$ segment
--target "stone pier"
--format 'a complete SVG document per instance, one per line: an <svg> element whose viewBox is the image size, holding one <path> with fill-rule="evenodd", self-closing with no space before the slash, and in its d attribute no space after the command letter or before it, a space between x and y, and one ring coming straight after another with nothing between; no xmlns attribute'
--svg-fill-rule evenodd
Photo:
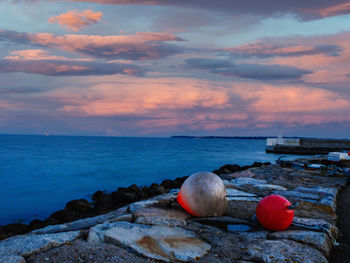
<svg viewBox="0 0 350 263"><path fill-rule="evenodd" d="M146 200L133 203L110 213L59 225L51 225L24 235L19 235L0 241L0 263L23 262L30 263L107 262L211 262L311 262L320 263L327 262L332 248L337 245L337 240L341 234L336 225L337 220L336 201L339 191L347 185L348 175L347 169L337 168L338 173L331 173L332 166L312 170L282 167L278 165L265 165L260 167L223 175L229 206L224 216L207 218L194 218L183 210L176 202L177 190ZM286 231L267 231L255 219L255 210L259 200L270 194L279 194L299 204L295 211L295 217L291 226Z"/></svg>

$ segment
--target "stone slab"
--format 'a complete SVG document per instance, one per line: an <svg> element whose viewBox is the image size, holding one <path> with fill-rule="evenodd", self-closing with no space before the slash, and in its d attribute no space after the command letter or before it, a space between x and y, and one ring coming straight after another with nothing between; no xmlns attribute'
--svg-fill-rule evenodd
<svg viewBox="0 0 350 263"><path fill-rule="evenodd" d="M251 193L246 192L239 190L231 188L228 188L226 189L227 197L256 197L256 195Z"/></svg>
<svg viewBox="0 0 350 263"><path fill-rule="evenodd" d="M49 234L34 234L20 235L9 238L4 240L0 242L0 255L16 255L25 257L30 255L36 253L55 247L59 246L63 244L68 243L80 237L80 231L71 231L73 232L68 232Z"/></svg>
<svg viewBox="0 0 350 263"><path fill-rule="evenodd" d="M178 261L182 261L184 262L200 258L206 254L207 254L211 247L209 244L203 241L194 233L177 227L155 226L149 226L138 224L133 224L126 222L118 222L116 223L98 225L90 229L89 238L88 237L89 242L97 243L104 242L118 245L123 247L130 248L142 255L150 258L167 261L167 262Z"/></svg>
<svg viewBox="0 0 350 263"><path fill-rule="evenodd" d="M283 240L270 240L259 239L244 243L240 247L241 251L240 260L250 260L256 262L264 262L268 263L279 262L310 263L328 263L327 259L321 252L316 249L306 245L290 240L285 239Z"/></svg>
<svg viewBox="0 0 350 263"><path fill-rule="evenodd" d="M172 227L175 226L183 226L187 225L186 220L192 216L186 212L182 209L166 209L154 207L147 207L149 208L144 208L137 210L134 214L135 219L135 223L143 224L148 225L160 225Z"/></svg>
<svg viewBox="0 0 350 263"><path fill-rule="evenodd" d="M55 233L64 232L87 229L95 225L103 223L107 221L113 222L120 221L131 221L133 220L132 215L131 213L122 212L118 210L102 215L101 215L94 217L87 218L63 224L55 225L50 225L44 228L33 231L33 233L42 234Z"/></svg>
<svg viewBox="0 0 350 263"><path fill-rule="evenodd" d="M309 245L310 245L319 250L326 256L328 256L332 246L331 240L329 238L326 233L320 232L307 231L299 230L289 230L287 231L279 231L271 233L269 236L270 239L287 239L292 240Z"/></svg>
<svg viewBox="0 0 350 263"><path fill-rule="evenodd" d="M9 255L11 256L0 256L0 263L26 263L25 259L21 256L13 255Z"/></svg>
<svg viewBox="0 0 350 263"><path fill-rule="evenodd" d="M248 220L252 218L255 214L256 208L261 198L253 197L228 197L229 204L226 213L225 211L225 215L242 219L246 219Z"/></svg>

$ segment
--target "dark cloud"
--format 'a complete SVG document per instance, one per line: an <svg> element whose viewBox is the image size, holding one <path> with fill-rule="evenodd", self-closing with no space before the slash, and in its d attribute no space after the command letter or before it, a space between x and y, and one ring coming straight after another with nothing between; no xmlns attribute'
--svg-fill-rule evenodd
<svg viewBox="0 0 350 263"><path fill-rule="evenodd" d="M161 58L180 53L184 51L181 47L171 44L165 42L170 41L182 41L184 40L171 34L161 33L137 33L134 35L117 35L109 36L87 35L68 34L64 35L56 35L49 33L40 33L36 34L22 33L16 31L4 30L0 30L0 40L5 41L10 41L25 44L30 44L36 46L58 49L100 58L117 59L144 60Z"/></svg>
<svg viewBox="0 0 350 263"><path fill-rule="evenodd" d="M227 48L220 50L226 54L236 58L265 58L278 56L283 57L301 56L310 55L338 56L342 51L342 47L335 45L315 45L315 46L295 44L288 44L269 42L270 41L264 42L260 41L258 42L249 44L241 46L231 48Z"/></svg>
<svg viewBox="0 0 350 263"><path fill-rule="evenodd" d="M61 76L94 75L122 74L131 75L143 75L146 71L142 68L134 65L126 64L108 63L84 62L61 61L47 60L12 60L4 59L0 61L0 72L10 73L13 72L22 72L32 74L37 74L51 76Z"/></svg>
<svg viewBox="0 0 350 263"><path fill-rule="evenodd" d="M310 71L289 66L279 65L250 64L235 64L229 61L225 60L214 59L192 58L194 59L187 59L185 62L185 69L199 69L206 70L210 72L226 76L238 77L242 78L260 80L275 80L294 79L298 79L304 75L313 73Z"/></svg>
<svg viewBox="0 0 350 263"><path fill-rule="evenodd" d="M0 94L23 94L36 93L41 92L44 90L39 88L33 87L26 87L22 86L24 87L20 87L4 88L0 87Z"/></svg>
<svg viewBox="0 0 350 263"><path fill-rule="evenodd" d="M164 5L197 8L203 8L213 10L217 10L236 15L249 14L264 16L293 14L303 19L309 20L312 19L319 19L325 17L346 14L350 14L350 2L347 0L297 0L290 1L272 0L265 1L257 0L223 0L219 1L207 0L141 0L67 0L65 1L78 2L88 2L104 4L112 4L119 5L128 4L157 5Z"/></svg>

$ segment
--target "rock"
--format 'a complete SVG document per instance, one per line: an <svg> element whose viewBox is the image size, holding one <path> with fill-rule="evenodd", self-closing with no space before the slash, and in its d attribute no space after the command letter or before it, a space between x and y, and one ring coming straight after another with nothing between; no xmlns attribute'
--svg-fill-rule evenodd
<svg viewBox="0 0 350 263"><path fill-rule="evenodd" d="M158 184L154 183L150 186L149 191L149 195L152 196L165 194L167 192L163 186L159 186Z"/></svg>
<svg viewBox="0 0 350 263"><path fill-rule="evenodd" d="M239 177L232 180L231 181L235 186L239 187L243 185L252 185L257 184L262 185L260 184L265 184L268 182L265 180L260 180L248 177Z"/></svg>
<svg viewBox="0 0 350 263"><path fill-rule="evenodd" d="M295 216L301 217L312 218L318 218L327 220L329 222L334 223L337 217L335 212L336 206L333 199L327 199L329 198L321 199L319 195L309 193L305 193L294 191L275 191L272 193L276 194L281 195L288 199L292 203L298 202L298 206L295 210Z"/></svg>
<svg viewBox="0 0 350 263"><path fill-rule="evenodd" d="M238 177L240 178L233 179L230 183L226 183L226 187L230 188L234 188L248 192L253 194L258 195L263 197L269 195L274 191L278 190L280 191L284 191L288 190L288 189L282 186L273 184L269 184L266 180L259 180L251 178L243 177Z"/></svg>
<svg viewBox="0 0 350 263"><path fill-rule="evenodd" d="M245 238L245 239L253 241L259 239L267 239L269 232L265 230L260 230L262 231L246 232L241 232L235 233L241 237Z"/></svg>
<svg viewBox="0 0 350 263"><path fill-rule="evenodd" d="M256 197L256 195L254 194L249 193L235 189L231 188L226 188L227 197Z"/></svg>
<svg viewBox="0 0 350 263"><path fill-rule="evenodd" d="M102 244L93 244L80 240L76 240L69 244L68 244L42 252L36 255L33 255L27 259L27 263L80 263L126 263L151 263L155 261L149 260L143 257L134 254L124 249L114 245L104 243Z"/></svg>
<svg viewBox="0 0 350 263"><path fill-rule="evenodd" d="M27 225L18 223L13 223L15 224L9 224L2 227L1 232L1 237L3 234L3 238L0 239L6 238L10 236L24 234L30 231L30 230Z"/></svg>
<svg viewBox="0 0 350 263"><path fill-rule="evenodd" d="M160 225L173 227L174 226L183 226L187 225L186 220L190 218L191 216L183 210L177 209L172 209L152 208L144 208L137 210L134 214L135 219L135 223L150 225Z"/></svg>
<svg viewBox="0 0 350 263"><path fill-rule="evenodd" d="M133 219L132 214L130 213L126 213L126 211L118 209L118 210L105 214L98 216L83 219L63 224L55 225L50 225L44 228L33 231L33 233L42 234L56 233L63 232L87 229L95 225L103 223L107 221L111 222L124 221L132 221Z"/></svg>
<svg viewBox="0 0 350 263"><path fill-rule="evenodd" d="M111 197L114 204L116 205L120 205L127 204L137 201L138 199L137 193L131 192L126 192L118 190L111 193Z"/></svg>
<svg viewBox="0 0 350 263"><path fill-rule="evenodd" d="M0 256L0 263L26 263L25 259L21 256L13 255L9 255L11 256Z"/></svg>
<svg viewBox="0 0 350 263"><path fill-rule="evenodd" d="M319 195L326 195L331 196L334 198L338 194L339 190L337 187L327 187L329 188L321 187L298 187L294 188L294 191L308 193Z"/></svg>
<svg viewBox="0 0 350 263"><path fill-rule="evenodd" d="M48 224L43 221L35 219L36 220L31 221L29 225L29 228L32 230L42 228L46 226L48 226L46 225Z"/></svg>
<svg viewBox="0 0 350 263"><path fill-rule="evenodd" d="M112 200L111 195L101 191L98 191L94 193L91 198L94 202L94 209L99 210L105 210L110 208L114 205L113 204Z"/></svg>
<svg viewBox="0 0 350 263"><path fill-rule="evenodd" d="M242 219L246 219L248 220L252 218L255 214L256 208L261 198L253 197L227 197L227 198L229 202L227 210L225 214L232 217L236 217Z"/></svg>
<svg viewBox="0 0 350 263"><path fill-rule="evenodd" d="M67 203L65 207L65 209L69 210L70 211L79 212L83 213L91 211L92 208L90 203L87 200L83 199L76 199L78 200L73 200Z"/></svg>
<svg viewBox="0 0 350 263"><path fill-rule="evenodd" d="M319 200L320 198L320 196L315 194L309 193L300 192L296 191L283 191L276 190L278 191L274 191L273 194L281 195L285 197L286 198L292 198L300 200L304 199L307 200Z"/></svg>
<svg viewBox="0 0 350 263"><path fill-rule="evenodd" d="M89 242L96 243L105 242L118 245L123 247L130 248L144 256L151 258L170 262L175 260L180 261L186 261L198 259L206 254L210 250L211 246L200 239L193 233L176 227L154 226L148 226L137 224L133 224L126 222L116 222L118 223L113 223L98 225L90 229L89 238L88 237Z"/></svg>
<svg viewBox="0 0 350 263"><path fill-rule="evenodd" d="M216 170L215 170L212 172L218 175L227 174L235 173L234 172L242 170L242 169L243 168L238 165L232 164L228 164L226 165L225 165Z"/></svg>
<svg viewBox="0 0 350 263"><path fill-rule="evenodd" d="M319 250L326 256L328 256L332 246L331 240L328 238L327 234L320 232L309 231L297 230L289 230L287 231L278 231L270 234L269 237L271 239L287 239L310 245Z"/></svg>
<svg viewBox="0 0 350 263"><path fill-rule="evenodd" d="M338 228L334 225L333 225L322 219L305 218L297 217L296 216L293 218L293 222L290 228L291 229L302 230L317 231L326 233L331 239L333 244L340 235L340 232Z"/></svg>
<svg viewBox="0 0 350 263"><path fill-rule="evenodd" d="M256 175L252 169L248 169L250 170L246 170L233 173L232 174L228 174L227 177L231 179L238 178L244 178L242 177L251 178L256 176Z"/></svg>
<svg viewBox="0 0 350 263"><path fill-rule="evenodd" d="M161 186L162 186L167 189L172 189L180 187L178 186L174 183L174 181L167 179L168 180L164 180L161 184Z"/></svg>
<svg viewBox="0 0 350 263"><path fill-rule="evenodd" d="M167 203L172 201L170 200L175 200L177 196L178 192L178 190L175 190L170 193L165 194L157 196L154 197L149 199L140 201L133 203L128 206L128 211L130 211L132 213L136 212L139 209L147 207L154 206L158 205L162 203Z"/></svg>
<svg viewBox="0 0 350 263"><path fill-rule="evenodd" d="M245 260L250 260L256 262L264 262L268 263L277 262L283 262L306 263L326 263L328 262L324 255L316 249L290 240L270 240L258 239L256 240L250 240L240 246L241 252L240 259Z"/></svg>
<svg viewBox="0 0 350 263"><path fill-rule="evenodd" d="M40 234L42 235L35 234L31 234L15 236L4 240L0 242L0 255L10 255L25 256L23 257L29 256L34 253L37 253L72 241L80 237L80 231L71 231L73 232L68 232L53 234Z"/></svg>

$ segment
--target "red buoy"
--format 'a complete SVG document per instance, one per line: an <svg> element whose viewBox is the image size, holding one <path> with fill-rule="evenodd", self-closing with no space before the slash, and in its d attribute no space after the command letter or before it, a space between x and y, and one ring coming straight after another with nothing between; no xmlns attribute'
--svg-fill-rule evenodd
<svg viewBox="0 0 350 263"><path fill-rule="evenodd" d="M256 209L256 214L257 218L261 225L270 230L284 230L290 226L293 220L294 214L294 210L290 209L291 204L288 200L281 196L277 195L271 195L262 199L259 203Z"/></svg>

